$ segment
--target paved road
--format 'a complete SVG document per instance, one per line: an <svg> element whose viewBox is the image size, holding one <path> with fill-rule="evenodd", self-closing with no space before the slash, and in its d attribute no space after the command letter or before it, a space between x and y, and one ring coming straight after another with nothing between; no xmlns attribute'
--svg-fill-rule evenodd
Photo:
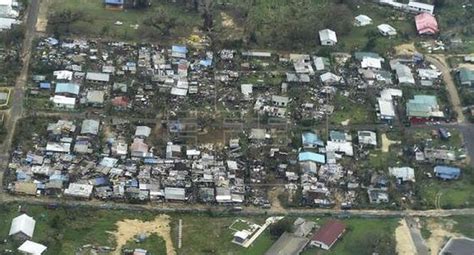
<svg viewBox="0 0 474 255"><path fill-rule="evenodd" d="M405 219L409 228L411 237L415 245L417 251L417 255L428 255L430 254L427 246L426 245L424 238L422 237L418 222L417 222L415 218L411 217L406 217Z"/></svg>

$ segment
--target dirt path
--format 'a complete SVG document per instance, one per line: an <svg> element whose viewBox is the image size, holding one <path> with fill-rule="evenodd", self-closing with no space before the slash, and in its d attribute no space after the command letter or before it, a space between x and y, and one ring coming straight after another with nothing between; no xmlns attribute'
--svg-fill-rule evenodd
<svg viewBox="0 0 474 255"><path fill-rule="evenodd" d="M409 43L407 44L403 44L399 45L394 48L396 53L396 55L411 55L415 53L416 51L416 49L414 43Z"/></svg>
<svg viewBox="0 0 474 255"><path fill-rule="evenodd" d="M395 233L396 237L396 246L397 254L417 254L416 248L414 243L411 237L410 231L405 220L406 219L401 219L399 223L400 224L396 229Z"/></svg>
<svg viewBox="0 0 474 255"><path fill-rule="evenodd" d="M269 201L271 202L272 211L281 212L283 212L282 213L286 211L281 204L279 198L278 199L279 194L283 193L284 192L284 188L280 187L273 189L272 190L268 192Z"/></svg>
<svg viewBox="0 0 474 255"><path fill-rule="evenodd" d="M149 221L145 222L138 220L133 220L127 219L116 223L117 227L118 228L116 232L111 233L115 237L117 244L114 254L120 255L122 247L129 241L133 239L136 235L144 233L147 234L151 234L155 233L164 239L166 245L167 255L175 255L176 253L171 239L170 216L162 214L156 217L154 221Z"/></svg>
<svg viewBox="0 0 474 255"><path fill-rule="evenodd" d="M457 123L463 123L466 121L462 110L462 106L460 98L453 78L450 72L451 71L447 63L444 55L426 55L426 60L436 66L442 73L445 84L449 94L450 101L452 105L454 110L457 114Z"/></svg>
<svg viewBox="0 0 474 255"><path fill-rule="evenodd" d="M38 18L36 25L36 31L39 32L46 32L48 20L48 9L50 1L51 0L42 0L41 3L39 11Z"/></svg>
<svg viewBox="0 0 474 255"><path fill-rule="evenodd" d="M386 152L385 153L389 152L390 146L393 144L400 144L400 141L395 141L389 140L386 134L385 133L381 135L382 141L382 152Z"/></svg>

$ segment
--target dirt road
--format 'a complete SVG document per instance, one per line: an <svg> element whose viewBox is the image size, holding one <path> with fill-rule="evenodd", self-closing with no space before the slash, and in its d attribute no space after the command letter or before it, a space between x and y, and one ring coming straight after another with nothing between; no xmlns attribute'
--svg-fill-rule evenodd
<svg viewBox="0 0 474 255"><path fill-rule="evenodd" d="M426 55L426 60L436 66L442 73L444 82L445 82L447 90L449 94L450 101L452 105L454 110L457 114L457 123L465 123L466 121L462 110L462 106L460 98L453 78L451 74L451 71L447 63L444 55Z"/></svg>

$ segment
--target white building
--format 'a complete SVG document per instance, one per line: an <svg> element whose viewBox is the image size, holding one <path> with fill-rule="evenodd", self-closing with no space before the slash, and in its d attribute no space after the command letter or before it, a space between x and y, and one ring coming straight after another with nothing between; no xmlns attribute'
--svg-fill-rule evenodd
<svg viewBox="0 0 474 255"><path fill-rule="evenodd" d="M407 8L410 11L418 13L428 13L432 15L433 15L434 11L434 5L424 3L413 1L412 1L408 3Z"/></svg>
<svg viewBox="0 0 474 255"><path fill-rule="evenodd" d="M415 182L415 178L414 169L409 167L391 167L393 168L389 168L389 172L391 175L404 182L408 181Z"/></svg>
<svg viewBox="0 0 474 255"><path fill-rule="evenodd" d="M55 95L51 100L53 103L55 107L60 108L69 109L73 109L75 108L76 100L75 98L58 95Z"/></svg>
<svg viewBox="0 0 474 255"><path fill-rule="evenodd" d="M378 30L382 35L387 36L393 36L397 35L397 32L395 28L387 24L382 24L378 26L377 25Z"/></svg>
<svg viewBox="0 0 474 255"><path fill-rule="evenodd" d="M333 31L329 29L326 29L319 31L319 34L321 45L325 45L330 46L336 45L338 41L337 38L336 32Z"/></svg>
<svg viewBox="0 0 474 255"><path fill-rule="evenodd" d="M11 227L9 232L9 236L15 236L21 239L31 239L33 236L34 231L36 222L33 218L25 214L22 214L12 220Z"/></svg>
<svg viewBox="0 0 474 255"><path fill-rule="evenodd" d="M41 244L37 243L27 240L18 248L18 251L26 255L41 255L47 248L47 247Z"/></svg>
<svg viewBox="0 0 474 255"><path fill-rule="evenodd" d="M366 26L372 24L372 19L366 15L359 15L357 16L356 16L354 21L354 25L359 27Z"/></svg>
<svg viewBox="0 0 474 255"><path fill-rule="evenodd" d="M73 197L82 198L87 198L87 199L91 197L94 186L87 184L74 183L70 183L68 188L64 190L64 195Z"/></svg>

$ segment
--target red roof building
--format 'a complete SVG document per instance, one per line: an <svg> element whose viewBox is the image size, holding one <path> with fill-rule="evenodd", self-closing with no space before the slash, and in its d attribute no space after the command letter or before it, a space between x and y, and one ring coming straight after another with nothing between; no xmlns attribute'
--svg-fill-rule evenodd
<svg viewBox="0 0 474 255"><path fill-rule="evenodd" d="M116 97L111 100L113 106L119 108L124 108L128 107L129 103L129 101L127 97L119 96L120 97Z"/></svg>
<svg viewBox="0 0 474 255"><path fill-rule="evenodd" d="M439 32L438 24L436 18L430 14L426 13L421 13L423 14L420 14L415 17L415 21L417 30L419 35L426 34L435 34Z"/></svg>
<svg viewBox="0 0 474 255"><path fill-rule="evenodd" d="M311 245L322 248L322 249L329 250L338 239L342 236L346 229L345 224L340 221L336 220L330 220L316 232L313 236L311 240Z"/></svg>

